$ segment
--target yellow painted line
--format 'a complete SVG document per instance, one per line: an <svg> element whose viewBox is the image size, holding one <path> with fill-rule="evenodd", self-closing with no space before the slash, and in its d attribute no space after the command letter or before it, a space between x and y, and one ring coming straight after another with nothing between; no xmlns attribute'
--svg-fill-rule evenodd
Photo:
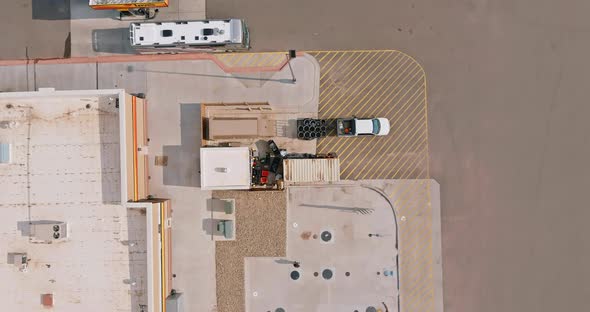
<svg viewBox="0 0 590 312"><path fill-rule="evenodd" d="M366 137L363 137L359 138L343 138L340 142L349 140L353 141L348 144L344 145L339 145L341 146L337 149L339 152L338 156L339 155L341 166L341 172L343 172L346 170L342 168L342 164L348 163L347 162L348 157L353 154L351 153L346 153L350 147L351 149L352 147L352 151L355 151L357 155L362 153L358 153L359 150L364 150Z"/></svg>
<svg viewBox="0 0 590 312"><path fill-rule="evenodd" d="M378 103L378 105L374 105L369 108L372 114L376 114L378 112L382 112L382 108L386 106L387 103L393 103L389 107L394 107L399 101L400 98L397 97L401 91L415 87L415 85L410 88L407 87L409 82L413 80L419 72L414 72L413 76L405 75L404 80L400 81L400 84L403 83L403 86L400 85L393 88L397 91L393 92L394 91L379 96L375 99L374 103ZM394 83L398 82L396 80ZM397 99L398 101L394 101Z"/></svg>
<svg viewBox="0 0 590 312"><path fill-rule="evenodd" d="M284 62L285 61L287 61L287 55L284 55L278 54L273 57L272 64L271 66L277 66Z"/></svg>
<svg viewBox="0 0 590 312"><path fill-rule="evenodd" d="M375 155L379 155L388 154L396 150L397 148L404 139L399 139L401 140L396 140L390 144L373 144L371 150L366 154ZM396 129L394 133L388 134L398 137L402 137L408 139L412 139L415 134L420 127L411 127L408 125L403 128L402 132L397 132L401 129ZM373 173L373 170L378 171L379 167L386 165L391 165L384 162L373 162L372 164L364 168L362 175L360 179L365 179L369 173ZM361 162L356 162L355 166L350 170L354 172L357 169ZM347 164L340 170L345 171L351 165ZM378 164L381 164L376 168L374 166ZM374 151L377 146L378 150ZM354 162L354 158L351 162Z"/></svg>
<svg viewBox="0 0 590 312"><path fill-rule="evenodd" d="M362 108L369 103L373 103L371 101L376 95L380 93L383 88L387 87L386 91L391 87L390 83L390 79L394 78L396 73L402 67L397 67L401 61L406 58L398 58L399 53L395 58L396 62L395 62L392 67L390 63L383 69L387 68L387 71L383 75L388 77L383 82L378 84L374 84L369 91L365 92L365 95L359 100L354 103L358 103L348 110L354 112L358 105L362 103L363 105L359 108ZM372 94L370 98L366 99L369 94ZM373 92L378 85L379 88ZM402 66L406 63L407 62L403 62ZM379 73L382 74L382 71Z"/></svg>
<svg viewBox="0 0 590 312"><path fill-rule="evenodd" d="M259 55L253 53L241 59L241 63L240 61L241 66L239 67L248 67L248 65L251 59L252 59L255 55L258 59Z"/></svg>
<svg viewBox="0 0 590 312"><path fill-rule="evenodd" d="M325 102L326 98L330 97L335 92L340 91L341 88L331 75L330 76L327 71L324 75L320 74L320 80L325 77L324 82L320 84L320 111L324 111L326 107ZM341 72L346 70L348 72L356 69L369 55L367 54L358 54L353 61L349 59L353 56L351 55L347 58L345 62L342 62L341 58L338 59L338 61L334 61L332 66L340 66L341 62L342 64ZM333 85L328 89L324 88L324 85L329 82ZM357 57L362 57L361 61L357 62ZM340 79L340 81L345 81L348 79ZM331 71L333 67L329 67L330 71ZM348 75L343 77L348 77ZM345 75L344 73L341 75ZM321 72L321 66L320 69Z"/></svg>
<svg viewBox="0 0 590 312"><path fill-rule="evenodd" d="M391 147L395 146L396 142L400 142L396 138L401 137L401 134L405 132L407 129L411 129L410 125L406 125L401 133L399 132L400 128L395 128L393 133L388 134L394 137L394 140L391 144L373 144L369 152L364 153L367 155L372 154L372 152L375 147L379 147L379 150L374 155L383 155L384 153L383 149L387 147L388 148L386 151ZM362 177L363 180L366 176L373 168L377 162L373 162L368 169L364 170L364 174ZM352 168L352 170L356 170L361 163L364 159L364 157L361 161L357 163L355 167ZM347 164L340 170L344 171L348 168L349 164ZM421 127L413 127L417 130Z"/></svg>
<svg viewBox="0 0 590 312"><path fill-rule="evenodd" d="M317 59L316 57L317 62L321 65L324 58L325 58L329 55L333 54L335 55L344 53L346 51L329 51L326 53L322 53L322 55L323 55L321 59ZM306 52L313 56L315 57L315 55L313 55L313 53Z"/></svg>
<svg viewBox="0 0 590 312"><path fill-rule="evenodd" d="M242 54L237 53L233 53L234 57L233 57L225 64L229 67L235 67L235 63L236 65L241 59L243 57Z"/></svg>
<svg viewBox="0 0 590 312"><path fill-rule="evenodd" d="M352 75L354 81L351 81L349 86L346 86L345 90L350 92L343 92L336 98L333 97L326 101L324 105L330 105L330 100L334 101L333 102L330 114L329 112L329 117L333 117L337 115L336 111L338 110L338 107L342 107L342 103L347 103L354 94L354 98L355 97L360 95L356 93L364 86L367 81L367 79L371 78L370 82L372 82L379 78L377 75L373 75L372 71L367 69L367 70L362 71L356 75ZM376 65L381 66L385 61L389 59L389 55L383 55L381 61ZM369 64L367 61L362 67L358 69L361 70Z"/></svg>
<svg viewBox="0 0 590 312"><path fill-rule="evenodd" d="M399 153L401 153L407 145L407 144L413 140L415 142L422 138L423 133L425 132L420 132L420 127L415 127L413 128L409 127L405 127L408 129L415 129L412 133L411 137L398 141L394 147L393 151L395 151ZM376 173L377 171L379 176L382 176L384 172L381 168L376 169ZM415 137L416 133L421 133L419 137L414 140L414 135ZM424 117L423 114L418 121L423 121ZM421 115L417 115L416 117L420 116ZM424 138L427 139L427 136Z"/></svg>
<svg viewBox="0 0 590 312"><path fill-rule="evenodd" d="M259 55L255 64L257 65L255 66L261 66L267 62L266 56L260 55Z"/></svg>
<svg viewBox="0 0 590 312"><path fill-rule="evenodd" d="M359 109L360 109L364 108L375 95L385 86L390 83L389 80L390 79L396 76L393 75L391 75L386 82L381 85L380 89L379 89L372 95L370 99L365 102ZM353 113L355 112L356 104L354 108L352 108L348 110ZM395 83L400 76L397 76L397 78L392 82ZM400 69L398 68L394 73L394 74ZM319 141L318 143L318 147L321 145ZM402 66L403 66L406 64L404 63Z"/></svg>
<svg viewBox="0 0 590 312"><path fill-rule="evenodd" d="M353 77L345 81L349 84L338 88L333 88L329 90L328 94L326 94L324 98L320 98L320 103L322 103L322 107L324 111L330 106L330 100L339 92L335 92L336 89L338 91L343 90L347 90L350 86L355 84L363 75L357 76L357 72L365 68L375 56L380 54L372 54L368 61L364 61L366 55L361 62L357 62L353 68L351 73L346 77ZM361 72L361 74L366 74L366 72ZM361 64L361 68L357 67Z"/></svg>
<svg viewBox="0 0 590 312"><path fill-rule="evenodd" d="M401 75L400 75L395 78L395 79L391 84L390 86L394 84L398 81L400 77L404 77ZM356 108L356 104L355 107L354 107L348 110L353 113L354 113ZM364 103L359 109L363 108L369 103L368 101ZM391 93L387 93L387 98L389 98L389 96L393 93L389 92ZM387 84L383 84L384 87ZM396 72L398 71L397 69ZM405 66L405 63L404 64ZM404 71L405 73L405 70Z"/></svg>
<svg viewBox="0 0 590 312"><path fill-rule="evenodd" d="M398 168L395 173L394 176L398 176L397 175L399 172L406 164L410 159L411 158L406 158L406 160L402 163L395 167L390 168L387 175L389 176L392 172L393 172L394 168ZM426 133L422 133L421 136L423 139L418 146L425 143L428 139L428 135ZM408 168L413 168L411 167L417 164L416 160L418 159L418 158L411 163L411 166ZM412 146L413 147L415 147L417 142L414 142Z"/></svg>
<svg viewBox="0 0 590 312"><path fill-rule="evenodd" d="M408 89L404 95L402 97L406 95L409 91L410 90L415 87L415 86L415 85L411 87L413 88L408 88ZM402 87L402 89L406 89L405 88L407 85L411 80L409 80L405 83L404 87ZM384 114L380 116L388 117L388 114ZM393 119L393 117L391 118L387 118L390 119L390 120L390 124L394 124L395 123L391 122L391 119ZM393 108L393 104L392 107L388 112L389 113ZM339 144L343 144L342 142ZM410 78L412 79L415 77ZM386 98L389 98L389 94L388 97Z"/></svg>
<svg viewBox="0 0 590 312"><path fill-rule="evenodd" d="M321 68L322 66L320 62L320 80L326 78L325 82L320 83L320 91L324 88L325 83L332 80L329 74L334 68L338 68L340 66L345 67L349 67L354 65L359 57L364 54L350 54L346 55L340 55L337 60L333 60L333 58L326 62L326 67L325 71ZM341 58L347 57L345 61ZM343 70L346 68L342 68Z"/></svg>
<svg viewBox="0 0 590 312"><path fill-rule="evenodd" d="M417 157L413 158L406 158L406 159L403 164L398 165L398 169L395 174L397 175L399 171L399 169L404 168L409 168L409 170L405 170L406 174L404 175L410 178L414 178L414 177L410 175L417 169L419 165L423 164L422 161L427 155L424 153L417 153ZM420 145L424 144L428 138L426 135L423 140L418 144ZM391 174L394 168L391 168L388 174ZM415 142L414 145L416 145ZM410 163L407 162L410 161Z"/></svg>
<svg viewBox="0 0 590 312"><path fill-rule="evenodd" d="M330 59L325 62L318 60L318 62L320 65L320 90L322 90L326 82L331 80L329 74L332 70L334 68L341 65L345 67L353 56L352 54L339 54L337 53L331 56ZM346 61L341 60L346 57ZM337 57L337 61L333 60ZM323 59L326 57L322 57L322 61ZM321 65L324 64L326 65Z"/></svg>
<svg viewBox="0 0 590 312"><path fill-rule="evenodd" d="M358 162L356 164L351 170L353 171L357 169L359 165L363 162L368 155L382 155L387 153L390 151L383 152L384 147L391 147L400 140L394 139L394 142L385 142L390 144L379 144L379 142L375 142L368 150L363 151L363 153L356 153L356 156L350 161L354 161L360 154L366 155ZM396 127L394 131L395 132L388 134L396 138L401 137L401 133L398 133L400 129ZM373 162L369 169L365 167L364 173L365 173L361 179L364 179L366 175L370 172L373 167L377 162ZM341 171L346 171L351 164L352 163L348 163L341 167ZM404 131L411 128L407 124L404 128ZM374 149L379 147L379 150L374 153ZM416 131L421 127L415 127ZM418 93L421 95L422 92ZM349 156L347 155L345 158ZM420 89L416 90L419 91Z"/></svg>
<svg viewBox="0 0 590 312"><path fill-rule="evenodd" d="M387 173L388 176L392 173L395 168L397 168L396 172L395 172L394 176L398 176L397 175L402 168L406 165L411 158L407 157L405 161L402 163L389 169ZM423 137L422 141L418 142L418 141L412 143L411 147L416 147L416 143L420 143L417 145L419 146L423 144L427 142L425 141L428 140L428 135L427 133L423 133L419 136L422 138ZM415 159L411 164L410 166L413 166L417 164ZM405 145L406 145L411 141L407 141ZM410 168L412 167L407 167Z"/></svg>
<svg viewBox="0 0 590 312"><path fill-rule="evenodd" d="M412 226L414 231L410 232L411 237L418 237L419 233L423 234L423 239L426 238L428 242L429 249L428 251L423 241L418 244L414 244L410 250L408 256L404 256L404 262L410 262L414 266L422 268L432 269L432 259L431 255L432 251L432 233L431 224L428 224L426 227L422 226L418 227ZM408 284L406 288L413 290L417 288L421 289L426 288L432 288L433 284L431 278L429 283L425 284L423 270L411 270L407 272L412 273L413 279L408 279L404 282ZM429 200L425 203L419 203L414 195L413 201L415 206L429 205L430 201ZM411 291L406 298L412 298L418 293L415 291ZM427 263L420 263L418 266L415 259L420 259L423 261L427 261ZM428 189L424 195L429 198L430 194ZM415 194L418 187L413 188ZM426 187L420 187L424 191ZM409 207L414 209L417 207ZM416 257L412 257L412 255L416 255Z"/></svg>
<svg viewBox="0 0 590 312"><path fill-rule="evenodd" d="M383 176L378 173L386 166L390 166L394 165L394 161L385 161L381 162L375 161L373 163L366 167L360 172L358 174L358 179L362 180L370 178L378 179L393 178L399 178L394 176ZM394 159L400 158L397 154L401 152L399 149L400 145L400 141L396 141L395 145L384 145L380 147L376 154L380 155L387 154L395 154ZM417 133L421 133L416 128L412 128L408 127L405 129L415 129L412 131L408 132L409 140L414 139ZM351 168L351 172L356 172L357 167L356 167L352 169ZM420 136L417 137L420 138Z"/></svg>
<svg viewBox="0 0 590 312"><path fill-rule="evenodd" d="M347 102L354 103L360 103L355 99L361 94L359 93L355 95L354 95L356 93L351 93L346 99ZM350 108L346 105L342 105L333 108L335 109L336 111L339 107L347 111L347 114L355 114L355 110L352 108ZM341 140L337 145L330 147L333 148L339 148L338 145L344 144L345 141ZM372 84L375 86L365 93L368 94L372 92L372 91L378 84ZM387 69L388 67L383 66L381 71L378 73L382 75L382 71ZM330 115L336 115L335 111L331 111ZM322 142L318 142L318 147L320 147ZM353 95L354 96L353 100L349 98ZM386 84L381 84L380 90L384 85ZM361 139L356 138L359 140ZM356 106L358 105L353 105Z"/></svg>
<svg viewBox="0 0 590 312"><path fill-rule="evenodd" d="M388 56L386 56L376 65L379 70L378 72L371 72L367 71L367 75L363 80L359 82L357 87L344 98L342 96L338 99L339 105L335 107L330 114L331 115L337 116L342 113L343 108L347 107L349 103L352 104L357 103L353 106L358 106L357 98L365 92L357 92L365 89L365 86L373 85L374 88L379 84L375 84L376 79L381 79L383 72L390 68L387 66L382 66L384 61L388 60ZM347 109L349 113L355 111L352 109ZM367 81L370 77L371 79Z"/></svg>
<svg viewBox="0 0 590 312"><path fill-rule="evenodd" d="M426 90L420 86L421 82L422 81L418 80L410 87L403 88L407 91L400 96L397 94L391 99L387 101L392 101L395 103L388 107L379 105L379 111L375 111L372 113L389 117L392 112L393 114L390 118L391 122L393 120L397 122L399 117L396 118L400 112L405 112L404 108L405 108L407 104L418 105L422 101L416 102L417 94L421 96L425 93ZM405 99L407 101L394 113L393 111L395 108L399 107L399 104ZM405 97L409 94L408 93L414 89L414 93L408 98ZM416 78L414 75L408 82Z"/></svg>
<svg viewBox="0 0 590 312"><path fill-rule="evenodd" d="M373 144L368 144L367 138L357 138L353 141L333 137L320 139L317 143L318 151L333 151L340 154L343 174L350 176L363 177L370 175L392 173L415 177L429 176L428 155L423 153L428 150L426 77L423 69L413 58L402 52L391 50L360 50L356 51L307 51L318 59L321 69L320 82L320 118L329 118L341 112L356 112L357 109L368 115L375 115L367 112L387 112L386 116L379 116L401 121L402 128L395 129L396 133L403 134L404 138L384 141L378 147ZM391 155L400 160L400 163L389 161L385 163L374 162L362 172L356 172L361 163L369 162L369 154L383 154L372 152L378 149L387 153L398 152ZM327 75L337 70L338 75ZM381 81L377 84L370 84L375 81ZM417 152L412 152L416 148L420 148ZM404 133L411 134L408 138ZM392 80L396 82L388 85ZM383 55L376 54L382 51ZM400 78L402 83L398 85Z"/></svg>

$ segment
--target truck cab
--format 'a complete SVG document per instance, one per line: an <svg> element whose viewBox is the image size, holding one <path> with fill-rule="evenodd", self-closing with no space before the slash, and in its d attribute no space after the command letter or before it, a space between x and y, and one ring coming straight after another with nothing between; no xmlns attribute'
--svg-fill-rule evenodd
<svg viewBox="0 0 590 312"><path fill-rule="evenodd" d="M372 135L377 136L383 136L388 134L390 130L390 124L388 119L384 118L353 118L345 119L341 118L336 121L337 129L337 135L345 137Z"/></svg>

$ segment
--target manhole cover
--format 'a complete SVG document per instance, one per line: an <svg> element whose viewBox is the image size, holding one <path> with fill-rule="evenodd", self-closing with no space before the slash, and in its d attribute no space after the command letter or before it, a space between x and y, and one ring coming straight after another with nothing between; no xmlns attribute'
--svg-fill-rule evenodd
<svg viewBox="0 0 590 312"><path fill-rule="evenodd" d="M375 307L369 306L371 307L367 307L366 312L377 312L377 309Z"/></svg>
<svg viewBox="0 0 590 312"><path fill-rule="evenodd" d="M281 308L277 308L276 310L275 308L275 312L286 312L285 309Z"/></svg>
<svg viewBox="0 0 590 312"><path fill-rule="evenodd" d="M290 274L291 279L296 280L298 280L300 277L300 273L297 271L292 271Z"/></svg>
<svg viewBox="0 0 590 312"><path fill-rule="evenodd" d="M332 234L328 231L323 231L321 234L321 239L325 242L329 242L332 238Z"/></svg>
<svg viewBox="0 0 590 312"><path fill-rule="evenodd" d="M333 274L332 270L328 269L326 269L322 271L322 275L324 279L328 280L332 278Z"/></svg>

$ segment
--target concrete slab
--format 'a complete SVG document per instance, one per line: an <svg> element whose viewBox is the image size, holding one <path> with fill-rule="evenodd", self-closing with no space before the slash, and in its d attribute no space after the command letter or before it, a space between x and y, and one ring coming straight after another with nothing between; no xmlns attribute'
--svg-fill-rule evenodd
<svg viewBox="0 0 590 312"><path fill-rule="evenodd" d="M30 87L28 81L30 72L32 72L32 65L29 66L25 65L18 65L14 66L8 66L0 69L0 91L3 92L28 91L29 87ZM31 76L31 81L33 80Z"/></svg>
<svg viewBox="0 0 590 312"><path fill-rule="evenodd" d="M57 90L82 90L97 89L97 63L85 63L83 64L68 64L36 65L34 69L35 88L51 87Z"/></svg>
<svg viewBox="0 0 590 312"><path fill-rule="evenodd" d="M443 312L442 292L443 291L442 274L440 190L439 184L433 180L364 180L359 183L388 197L395 208L399 232L399 249L400 311L426 311Z"/></svg>
<svg viewBox="0 0 590 312"><path fill-rule="evenodd" d="M37 70L29 73L31 86L44 87L55 87L59 89L106 88L124 88L129 92L145 93L147 98L147 129L149 141L148 152L149 188L154 197L172 198L173 220L172 234L173 246L174 287L185 294L185 307L191 311L215 311L216 302L214 243L202 229L201 221L211 215L206 209L206 200L211 197L210 193L199 189L199 167L198 150L200 146L200 102L238 101L268 102L278 107L294 111L317 112L319 76L317 63L310 57L300 57L292 61L297 81L294 85L290 80L290 72L286 68L277 73L251 74L226 74L213 61L191 61L99 64L93 63L61 65L37 65ZM23 68L1 66L0 71L3 76L2 85L13 86L13 77L23 76ZM168 156L168 165L164 167L155 165L155 156ZM23 88L22 79L17 86ZM200 281L199 286L194 285L196 280Z"/></svg>
<svg viewBox="0 0 590 312"><path fill-rule="evenodd" d="M142 62L136 63L102 63L98 64L98 89L121 88L125 89L127 93L136 94L140 93L147 94L147 77L145 70L146 63Z"/></svg>
<svg viewBox="0 0 590 312"><path fill-rule="evenodd" d="M210 61L158 62L149 63L145 70L148 75L148 97L161 93L169 96L174 94L179 102L189 103L202 102L217 103L224 102L228 103L247 102L268 102L275 107L296 109L301 112L317 112L319 76L318 68L312 57L302 57L291 61L297 78L297 83L292 83L289 68L284 68L276 73L230 74L224 72L214 63Z"/></svg>
<svg viewBox="0 0 590 312"><path fill-rule="evenodd" d="M262 311L273 310L280 307L288 311L364 311L369 307L376 307L384 311L385 305L392 311L397 311L398 282L397 257L397 231L392 210L388 202L380 195L372 190L355 185L329 186L288 187L287 230L287 259L246 258L246 311ZM293 280L290 273L296 271L301 275L297 280ZM292 261L300 262L300 268L294 269ZM329 270L333 275L324 277L324 270Z"/></svg>

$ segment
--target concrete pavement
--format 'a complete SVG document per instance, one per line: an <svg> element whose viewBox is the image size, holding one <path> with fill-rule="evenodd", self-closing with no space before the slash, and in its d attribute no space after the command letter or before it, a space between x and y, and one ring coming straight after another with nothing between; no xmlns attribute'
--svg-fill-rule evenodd
<svg viewBox="0 0 590 312"><path fill-rule="evenodd" d="M148 155L150 191L154 197L172 198L173 219L174 224L172 228L173 246L174 287L185 295L185 307L190 311L214 311L216 303L214 243L201 227L201 220L211 213L206 210L206 199L212 197L210 192L200 190L199 174L200 120L200 102L269 102L271 106L302 112L318 112L319 65L308 55L291 60L297 82L292 84L290 71L286 67L277 72L253 73L226 73L214 62L208 59L179 61L49 64L45 63L10 66L0 66L0 90L23 91L43 87L52 87L65 90L123 88L129 93L145 93L148 105L147 112L149 144ZM155 165L155 156L168 156L168 163L166 167ZM199 281L199 287L195 287L195 281Z"/></svg>
<svg viewBox="0 0 590 312"><path fill-rule="evenodd" d="M3 2L0 17L5 30L0 33L0 59L53 58L100 55L107 55L115 53L134 54L128 42L128 29L130 21L118 21L118 12L114 10L94 10L88 6L88 0L57 0L53 1L37 0L15 0ZM161 8L155 20L200 19L205 18L205 0L170 0L168 8Z"/></svg>

